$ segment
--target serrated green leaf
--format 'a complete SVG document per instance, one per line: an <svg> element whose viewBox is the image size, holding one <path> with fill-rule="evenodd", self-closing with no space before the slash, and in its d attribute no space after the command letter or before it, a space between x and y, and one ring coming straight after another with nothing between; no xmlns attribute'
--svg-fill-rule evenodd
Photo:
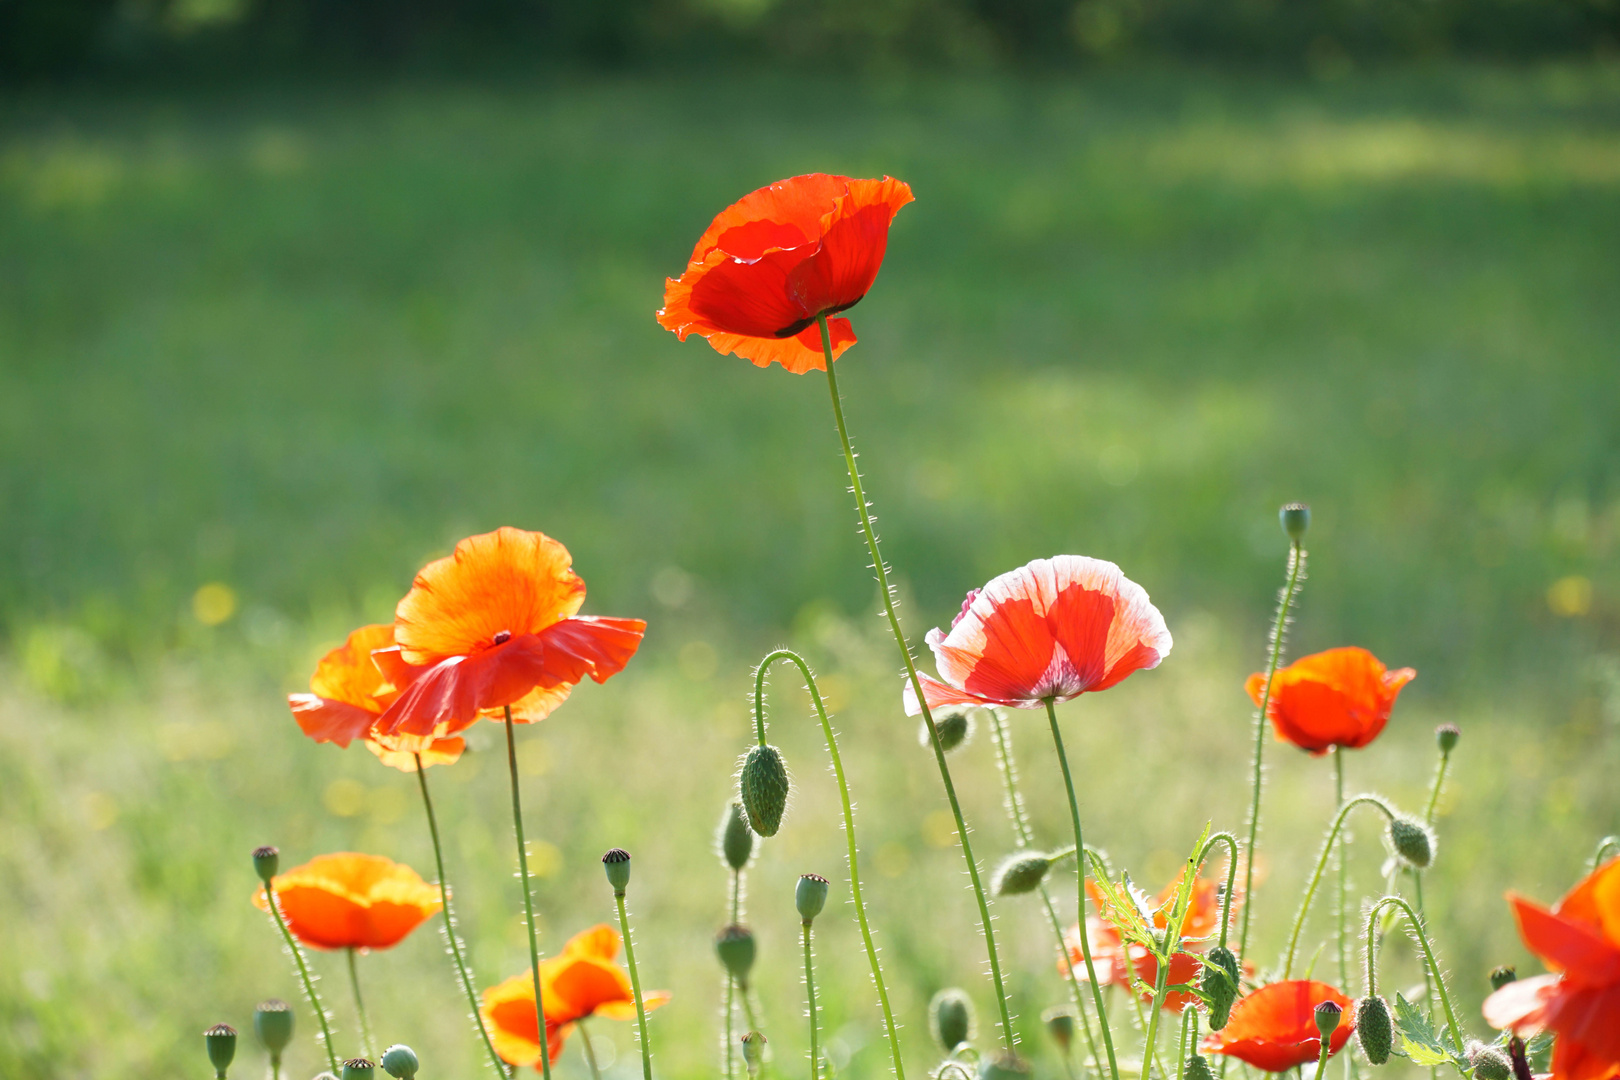
<svg viewBox="0 0 1620 1080"><path fill-rule="evenodd" d="M1454 1055L1437 1036L1429 1019L1397 992L1395 1000L1395 1026L1399 1041L1396 1051L1420 1066L1429 1067L1454 1062Z"/></svg>

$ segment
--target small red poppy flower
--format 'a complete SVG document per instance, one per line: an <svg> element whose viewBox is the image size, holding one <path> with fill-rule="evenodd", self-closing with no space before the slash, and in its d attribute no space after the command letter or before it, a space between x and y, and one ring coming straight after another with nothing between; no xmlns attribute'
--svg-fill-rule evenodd
<svg viewBox="0 0 1620 1080"><path fill-rule="evenodd" d="M1138 670L1154 668L1171 649L1172 639L1163 619L1140 586L1126 578L1114 563L1082 556L1062 555L1035 561L993 579L982 588L969 593L948 634L936 627L926 636L942 680L919 676L930 709L953 704L996 704L1021 708L1039 708L1048 697L1061 701L1111 687ZM909 684L904 688L905 709L910 716L922 711Z"/></svg>
<svg viewBox="0 0 1620 1080"><path fill-rule="evenodd" d="M571 568L571 555L561 543L543 534L507 527L460 541L452 555L426 565L396 609L395 648L376 651L373 658L385 677L397 680L406 687L380 717L376 729L381 735L452 736L482 718L501 719L508 705L516 722L543 720L587 676L600 684L621 670L638 649L646 626L644 620L576 615L585 598L585 583Z"/></svg>
<svg viewBox="0 0 1620 1080"><path fill-rule="evenodd" d="M317 949L386 949L395 945L442 907L438 889L424 881L413 869L382 856L354 853L334 853L318 856L306 864L274 877L272 882L289 931L304 944ZM262 886L252 900L260 909L268 911L268 899Z"/></svg>
<svg viewBox="0 0 1620 1080"><path fill-rule="evenodd" d="M1390 670L1366 649L1352 646L1332 649L1302 658L1276 672L1267 711L1278 738L1320 756L1336 745L1352 750L1366 746L1384 730L1400 690L1417 675L1413 668ZM1265 674L1256 672L1245 682L1248 693L1258 706L1265 691Z"/></svg>
<svg viewBox="0 0 1620 1080"><path fill-rule="evenodd" d="M1235 1057L1266 1072L1280 1072L1318 1061L1321 1037L1315 1022L1315 1007L1330 1000L1344 1009L1339 1025L1330 1037L1330 1055L1341 1050L1355 1029L1354 1001L1327 984L1309 980L1289 980L1261 987L1235 1003L1226 1027L1205 1037L1204 1050Z"/></svg>
<svg viewBox="0 0 1620 1080"><path fill-rule="evenodd" d="M1488 1023L1527 1036L1546 1029L1556 1034L1551 1071L1556 1080L1609 1080L1620 1075L1620 861L1617 857L1587 876L1551 909L1514 894L1508 894L1524 941L1555 973L1508 983L1486 999L1483 1012Z"/></svg>
<svg viewBox="0 0 1620 1080"><path fill-rule="evenodd" d="M740 355L763 368L775 361L794 374L826 369L817 317L844 311L858 303L872 286L884 257L890 222L900 208L914 200L908 184L888 177L876 181L820 173L786 179L752 192L717 216L694 248L688 267L679 279L667 279L664 306L657 314L659 323L685 340L690 333L705 337L719 353ZM828 320L834 358L857 340L847 319Z"/></svg>

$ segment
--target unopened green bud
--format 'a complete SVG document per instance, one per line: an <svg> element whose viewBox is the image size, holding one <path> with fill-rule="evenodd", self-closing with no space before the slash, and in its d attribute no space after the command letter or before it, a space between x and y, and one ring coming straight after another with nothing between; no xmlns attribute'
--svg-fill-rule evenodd
<svg viewBox="0 0 1620 1080"><path fill-rule="evenodd" d="M1185 1074L1185 1080L1214 1080L1214 1076L1206 1059L1198 1055L1194 1054L1187 1059Z"/></svg>
<svg viewBox="0 0 1620 1080"><path fill-rule="evenodd" d="M360 1058L346 1060L342 1066L341 1080L372 1080L375 1066L369 1059Z"/></svg>
<svg viewBox="0 0 1620 1080"><path fill-rule="evenodd" d="M253 866L258 877L268 885L279 869L279 853L277 848L267 845L255 849L252 854Z"/></svg>
<svg viewBox="0 0 1620 1080"><path fill-rule="evenodd" d="M291 1040L294 1028L294 1014L287 1003L279 999L270 999L257 1004L254 1015L255 1032L273 1060L277 1060Z"/></svg>
<svg viewBox="0 0 1620 1080"><path fill-rule="evenodd" d="M750 1075L757 1075L763 1062L765 1049L767 1041L764 1035L757 1031L749 1031L741 1037L744 1058Z"/></svg>
<svg viewBox="0 0 1620 1080"><path fill-rule="evenodd" d="M1412 867L1423 869L1429 867L1433 859L1434 837L1426 825L1416 819L1397 817L1391 820L1388 833L1391 846L1397 855Z"/></svg>
<svg viewBox="0 0 1620 1080"><path fill-rule="evenodd" d="M224 1077L228 1068L234 1059L237 1037L236 1031L228 1025L218 1024L204 1032L204 1036L206 1049L210 1060L215 1069L217 1077Z"/></svg>
<svg viewBox="0 0 1620 1080"><path fill-rule="evenodd" d="M1472 1074L1475 1080L1509 1080L1514 1074L1513 1066L1507 1055L1497 1048L1477 1041L1470 1041L1465 1049L1465 1055L1472 1066Z"/></svg>
<svg viewBox="0 0 1620 1080"><path fill-rule="evenodd" d="M413 1080L419 1068L419 1062L416 1054L410 1047L403 1044L395 1044L384 1051L380 1063L385 1072L399 1080Z"/></svg>
<svg viewBox="0 0 1620 1080"><path fill-rule="evenodd" d="M733 800L728 805L722 818L718 832L718 847L725 862L733 871L740 871L746 867L752 855L754 840L742 803Z"/></svg>
<svg viewBox="0 0 1620 1080"><path fill-rule="evenodd" d="M979 1065L979 1080L1027 1080L1031 1073L1030 1065L1013 1051L1002 1051L996 1054L981 1059Z"/></svg>
<svg viewBox="0 0 1620 1080"><path fill-rule="evenodd" d="M1393 1021L1387 1001L1378 996L1370 995L1358 1001L1356 1013L1356 1034L1367 1060L1373 1065L1384 1065L1389 1059L1394 1039Z"/></svg>
<svg viewBox="0 0 1620 1080"><path fill-rule="evenodd" d="M622 895L626 890L630 877L631 855L622 848L612 848L602 856L602 861L607 878L616 895Z"/></svg>
<svg viewBox="0 0 1620 1080"><path fill-rule="evenodd" d="M1489 973L1489 980L1493 991L1498 990L1502 987L1517 980L1516 967L1512 965L1503 965L1495 968Z"/></svg>
<svg viewBox="0 0 1620 1080"><path fill-rule="evenodd" d="M1442 754L1449 755L1456 746L1460 738L1460 730L1457 725L1449 723L1437 726L1435 733L1437 745Z"/></svg>
<svg viewBox="0 0 1620 1080"><path fill-rule="evenodd" d="M930 1001L929 1008L930 1030L942 1051L949 1054L963 1043L968 1042L973 1038L975 1022L974 1010L971 1000L965 992L957 988L946 988L937 992Z"/></svg>
<svg viewBox="0 0 1620 1080"><path fill-rule="evenodd" d="M1211 1030L1219 1031L1225 1027L1240 990L1240 968L1236 956L1225 946L1215 946L1206 956L1206 963L1201 974L1200 987L1209 1000L1209 1023Z"/></svg>
<svg viewBox="0 0 1620 1080"><path fill-rule="evenodd" d="M1065 1054L1070 1053L1077 1022L1075 1014L1071 1006L1056 1006L1045 1011L1042 1015L1042 1019L1050 1036Z"/></svg>
<svg viewBox="0 0 1620 1080"><path fill-rule="evenodd" d="M1338 1027L1340 1022L1343 1010L1342 1006L1330 1000L1322 1002L1315 1007L1314 1014L1315 1023L1322 1040L1329 1040Z"/></svg>
<svg viewBox="0 0 1620 1080"><path fill-rule="evenodd" d="M756 745L747 752L739 777L739 789L742 803L753 831L764 837L774 836L780 828L790 790L789 776L780 751L774 746Z"/></svg>
<svg viewBox="0 0 1620 1080"><path fill-rule="evenodd" d="M948 754L971 740L974 728L971 707L951 707L932 714L941 749ZM931 748L931 741L926 720L919 727L919 743L925 748Z"/></svg>
<svg viewBox="0 0 1620 1080"><path fill-rule="evenodd" d="M808 874L801 876L796 887L795 903L801 918L807 923L813 920L823 909L829 890L829 881L820 875Z"/></svg>
<svg viewBox="0 0 1620 1080"><path fill-rule="evenodd" d="M1026 894L1035 891L1042 883L1054 861L1050 856L1042 852L1025 851L1014 853L1006 857L993 873L991 886L994 895L1001 896Z"/></svg>
<svg viewBox="0 0 1620 1080"><path fill-rule="evenodd" d="M1303 503L1295 502L1283 505L1279 512L1279 518L1282 529L1291 541L1295 543L1301 542L1309 528L1311 516L1309 505Z"/></svg>
<svg viewBox="0 0 1620 1080"><path fill-rule="evenodd" d="M716 953L723 965L740 986L746 987L749 973L756 957L756 942L751 930L739 925L732 925L724 928L717 936L715 942Z"/></svg>

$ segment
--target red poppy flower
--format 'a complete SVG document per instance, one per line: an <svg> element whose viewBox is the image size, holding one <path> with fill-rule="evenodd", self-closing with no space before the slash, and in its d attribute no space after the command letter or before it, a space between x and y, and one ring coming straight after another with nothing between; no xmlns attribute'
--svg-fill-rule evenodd
<svg viewBox="0 0 1620 1080"><path fill-rule="evenodd" d="M455 762L464 750L464 740L458 737L392 736L375 733L374 726L385 709L400 693L375 664L372 652L394 646L394 633L392 624L363 626L351 633L343 645L328 652L320 661L311 680L311 692L288 695L289 707L303 732L318 742L330 742L344 748L358 738L385 764L406 772L415 772L418 753L425 766Z"/></svg>
<svg viewBox="0 0 1620 1080"><path fill-rule="evenodd" d="M1484 1015L1491 1025L1526 1035L1545 1029L1556 1033L1551 1073L1558 1080L1604 1080L1620 1076L1620 859L1612 860L1584 879L1550 910L1525 898L1509 894L1523 941L1556 973L1507 984L1485 1000Z"/></svg>
<svg viewBox="0 0 1620 1080"><path fill-rule="evenodd" d="M561 543L543 534L507 527L460 541L452 555L426 565L396 609L395 646L373 654L384 676L408 685L378 720L377 731L384 735L454 735L483 717L498 719L510 705L515 722L543 720L587 676L600 684L621 670L638 648L646 626L643 620L576 615L585 598L585 583L571 568L571 555Z"/></svg>
<svg viewBox="0 0 1620 1080"><path fill-rule="evenodd" d="M1047 697L1063 700L1111 687L1135 671L1156 667L1173 645L1163 619L1142 588L1125 577L1114 563L1087 557L1066 555L1035 561L993 579L981 589L970 592L948 635L936 627L926 635L943 682L924 675L919 677L930 708L954 704L993 704L1037 709ZM904 690L907 715L921 712L910 684Z"/></svg>
<svg viewBox="0 0 1620 1080"><path fill-rule="evenodd" d="M306 945L320 949L383 949L392 947L441 908L438 888L425 882L412 868L381 856L353 853L325 854L271 879L290 932ZM269 911L265 891L261 886L253 901L262 910Z"/></svg>
<svg viewBox="0 0 1620 1080"><path fill-rule="evenodd" d="M1392 671L1365 649L1353 646L1333 649L1302 658L1276 672L1267 711L1278 738L1320 756L1332 747L1361 748L1375 739L1383 731L1401 688L1416 676L1415 669L1403 668ZM1248 678L1245 688L1258 706L1265 690L1265 674L1257 672Z"/></svg>
<svg viewBox="0 0 1620 1080"><path fill-rule="evenodd" d="M593 1015L626 1021L637 1018L629 976L613 962L620 946L619 933L606 923L576 934L566 945L559 956L540 962L540 974L545 1005L548 1052L554 1062L578 1022ZM539 1066L541 1060L532 969L484 991L481 1009L497 1053L509 1064ZM645 993L643 1004L648 1012L667 1002L671 995L664 990Z"/></svg>
<svg viewBox="0 0 1620 1080"><path fill-rule="evenodd" d="M1314 1008L1326 1001L1336 1002L1344 1011L1337 1027L1330 1038L1330 1055L1341 1050L1355 1029L1354 1001L1327 984L1308 980L1290 980L1263 986L1236 1002L1225 1028L1206 1037L1202 1046L1208 1051L1232 1056L1266 1072L1279 1072L1318 1061L1321 1038L1315 1022Z"/></svg>
<svg viewBox="0 0 1620 1080"><path fill-rule="evenodd" d="M679 279L667 279L664 306L657 314L658 322L684 340L691 334L703 335L720 354L736 353L763 368L775 361L792 373L826 369L817 317L847 310L861 300L873 284L883 260L891 218L913 198L908 184L888 177L876 180L812 173L784 180L749 194L717 216L695 246L687 268ZM848 319L830 319L829 328L835 358L856 340Z"/></svg>

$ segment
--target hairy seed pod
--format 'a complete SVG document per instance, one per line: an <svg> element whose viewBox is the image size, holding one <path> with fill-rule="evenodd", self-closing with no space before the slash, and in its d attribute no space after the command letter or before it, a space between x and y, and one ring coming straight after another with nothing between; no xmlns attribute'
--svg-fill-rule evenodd
<svg viewBox="0 0 1620 1080"><path fill-rule="evenodd" d="M1206 1059L1195 1054L1188 1058L1185 1071L1185 1080L1215 1080L1214 1076Z"/></svg>
<svg viewBox="0 0 1620 1080"><path fill-rule="evenodd" d="M1201 974L1200 988L1209 999L1209 1023L1211 1030L1219 1031L1225 1027L1240 989L1240 970L1237 957L1225 946L1215 946L1206 956L1207 963Z"/></svg>
<svg viewBox="0 0 1620 1080"><path fill-rule="evenodd" d="M223 1077L234 1058L237 1038L237 1032L229 1025L218 1024L204 1032L205 1045L210 1060L216 1071L216 1076Z"/></svg>
<svg viewBox="0 0 1620 1080"><path fill-rule="evenodd" d="M981 1059L979 1065L979 1080L1028 1080L1031 1074L1030 1065L1021 1057L1013 1051L1002 1051Z"/></svg>
<svg viewBox="0 0 1620 1080"><path fill-rule="evenodd" d="M1477 1041L1470 1041L1465 1049L1465 1055L1472 1067L1472 1074L1475 1080L1510 1080L1514 1073L1513 1066L1507 1055L1497 1048Z"/></svg>
<svg viewBox="0 0 1620 1080"><path fill-rule="evenodd" d="M1297 543L1302 540L1309 528L1311 516L1309 505L1303 503L1295 502L1284 505L1279 512L1279 520L1283 530L1290 540Z"/></svg>
<svg viewBox="0 0 1620 1080"><path fill-rule="evenodd" d="M1493 991L1498 990L1502 987L1517 980L1516 967L1512 965L1502 965L1493 969L1489 975L1490 984Z"/></svg>
<svg viewBox="0 0 1620 1080"><path fill-rule="evenodd" d="M728 805L722 817L718 831L717 846L726 865L734 871L740 871L747 866L752 856L754 840L742 803L733 800Z"/></svg>
<svg viewBox="0 0 1620 1080"><path fill-rule="evenodd" d="M780 828L790 790L789 776L780 751L773 745L756 745L749 750L739 775L739 791L750 825L755 832L764 837L774 836Z"/></svg>
<svg viewBox="0 0 1620 1080"><path fill-rule="evenodd" d="M957 988L948 988L938 991L929 1003L929 1022L930 1030L942 1051L948 1055L961 1044L971 1040L974 1034L975 1016L971 1000L965 992Z"/></svg>
<svg viewBox="0 0 1620 1080"><path fill-rule="evenodd" d="M998 896L1021 895L1035 891L1043 882L1052 864L1052 859L1046 853L1025 851L1013 853L1005 858L993 873L991 885L993 893Z"/></svg>
<svg viewBox="0 0 1620 1080"><path fill-rule="evenodd" d="M252 852L253 866L258 877L267 884L273 879L279 867L279 854L278 849L272 846L261 846Z"/></svg>
<svg viewBox="0 0 1620 1080"><path fill-rule="evenodd" d="M273 1060L278 1059L291 1040L294 1027L294 1014L287 1003L279 999L269 999L258 1004L253 1015L255 1032Z"/></svg>
<svg viewBox="0 0 1620 1080"><path fill-rule="evenodd" d="M616 895L625 893L631 874L631 855L622 848L612 848L602 856L605 874Z"/></svg>
<svg viewBox="0 0 1620 1080"><path fill-rule="evenodd" d="M395 1044L384 1051L380 1063L385 1072L398 1080L413 1080L419 1068L419 1062L416 1054L410 1047L403 1044Z"/></svg>
<svg viewBox="0 0 1620 1080"><path fill-rule="evenodd" d="M1382 1065L1388 1062L1393 1044L1393 1022L1388 1004L1380 996L1370 995L1358 1001L1356 1009L1356 1035L1369 1064Z"/></svg>
<svg viewBox="0 0 1620 1080"><path fill-rule="evenodd" d="M1442 754L1449 755L1457 744L1460 738L1460 729L1456 724L1446 723L1438 726L1435 731L1437 745Z"/></svg>
<svg viewBox="0 0 1620 1080"><path fill-rule="evenodd" d="M341 1080L371 1080L374 1074L375 1066L368 1058L356 1058L343 1061Z"/></svg>
<svg viewBox="0 0 1620 1080"><path fill-rule="evenodd" d="M796 887L795 902L798 912L805 923L811 922L823 909L829 890L829 881L820 875L808 874L801 876Z"/></svg>
<svg viewBox="0 0 1620 1080"><path fill-rule="evenodd" d="M1433 835L1426 825L1412 818L1396 817L1390 823L1388 834L1391 846L1399 857L1413 867L1423 870L1432 864L1435 843Z"/></svg>
<svg viewBox="0 0 1620 1080"><path fill-rule="evenodd" d="M972 737L974 727L971 707L951 707L932 714L941 748L945 753L950 753L967 743ZM927 724L923 722L919 727L919 743L925 748L931 748L932 744Z"/></svg>
<svg viewBox="0 0 1620 1080"><path fill-rule="evenodd" d="M1042 1019L1049 1034L1065 1055L1070 1052L1077 1023L1075 1012L1071 1006L1055 1006L1042 1013Z"/></svg>
<svg viewBox="0 0 1620 1080"><path fill-rule="evenodd" d="M715 940L715 951L722 964L737 982L739 986L746 987L749 973L756 959L756 944L754 936L748 928L737 925L724 927Z"/></svg>

